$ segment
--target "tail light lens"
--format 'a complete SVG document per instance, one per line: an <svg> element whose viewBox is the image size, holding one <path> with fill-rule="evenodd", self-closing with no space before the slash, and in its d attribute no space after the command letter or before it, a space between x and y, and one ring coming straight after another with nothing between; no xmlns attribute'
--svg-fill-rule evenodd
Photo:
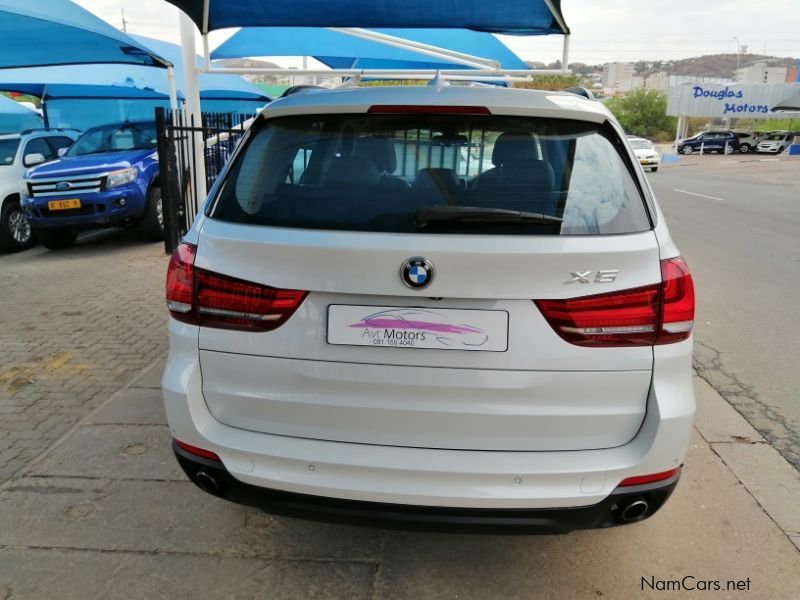
<svg viewBox="0 0 800 600"><path fill-rule="evenodd" d="M640 346L671 343L687 339L691 333L694 315L694 290L691 276L685 262L680 258L661 261L662 280L660 284L605 294L562 300L541 300L535 301L543 315L560 337L573 344L591 347Z"/></svg>
<svg viewBox="0 0 800 600"><path fill-rule="evenodd" d="M662 280L662 302L661 329L657 343L662 344L680 341L688 338L692 332L695 308L695 297L693 283L688 266L682 258L678 258L661 261Z"/></svg>
<svg viewBox="0 0 800 600"><path fill-rule="evenodd" d="M252 331L267 331L276 329L288 320L304 300L307 291L280 289L234 278L194 267L196 247L189 244L180 244L174 252L168 266L166 292L167 305L173 317L183 322L210 327Z"/></svg>
<svg viewBox="0 0 800 600"><path fill-rule="evenodd" d="M166 292L167 305L172 316L178 320L190 323L194 322L194 262L196 251L196 246L181 242L173 252L167 269Z"/></svg>

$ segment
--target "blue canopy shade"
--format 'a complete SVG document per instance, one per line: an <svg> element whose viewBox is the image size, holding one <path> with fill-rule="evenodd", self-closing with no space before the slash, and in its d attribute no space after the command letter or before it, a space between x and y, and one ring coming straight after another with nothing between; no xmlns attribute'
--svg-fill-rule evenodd
<svg viewBox="0 0 800 600"><path fill-rule="evenodd" d="M403 49L324 28L298 27L283 27L279 28L244 28L227 40L211 53L211 59L263 56L311 56L333 68L414 69L465 69L460 63L441 60L410 50ZM380 29L381 33L498 61L503 69L528 69L527 65L499 40L489 33L466 30Z"/></svg>
<svg viewBox="0 0 800 600"><path fill-rule="evenodd" d="M271 0L166 0L188 14L203 34L213 30L234 27L280 26L392 28L463 28L498 33L522 35L564 34L570 33L561 14L560 0L405 0L401 2L394 0L300 0L293 2L275 2Z"/></svg>
<svg viewBox="0 0 800 600"><path fill-rule="evenodd" d="M20 0L0 0L0 68L27 67L51 65L106 63L120 63L166 67L167 61L89 12L68 0L39 0L24 2Z"/></svg>
<svg viewBox="0 0 800 600"><path fill-rule="evenodd" d="M169 100L168 95L152 89L142 89L133 87L113 85L58 84L50 84L46 86L42 97L45 102L60 99L99 99L103 100L122 99L149 100Z"/></svg>
<svg viewBox="0 0 800 600"><path fill-rule="evenodd" d="M42 127L42 118L35 112L0 94L0 133L16 133L26 129L38 128Z"/></svg>
<svg viewBox="0 0 800 600"><path fill-rule="evenodd" d="M141 98L143 93L151 97L155 92L159 97L168 95L168 84L164 69L135 65L105 64L87 65L68 65L13 69L0 69L0 91L12 91L31 94L41 97L63 97L64 92L75 98L82 94L92 97L102 97L104 89L115 98ZM262 91L237 75L203 74L199 80L201 99L223 99L250 100L261 105L270 100ZM134 35L138 43L157 52L161 56L175 65L176 81L179 87L183 81L180 46ZM203 60L197 56L198 67Z"/></svg>
<svg viewBox="0 0 800 600"><path fill-rule="evenodd" d="M260 89L254 86L238 75L226 74L214 74L200 73L198 80L198 84L201 94L201 99L228 99L234 97L238 99L250 99L265 102L269 100ZM144 46L151 49L175 65L175 74L178 87L183 84L183 66L180 46L166 42L141 36L132 36ZM201 68L203 64L203 59L197 55L195 66Z"/></svg>

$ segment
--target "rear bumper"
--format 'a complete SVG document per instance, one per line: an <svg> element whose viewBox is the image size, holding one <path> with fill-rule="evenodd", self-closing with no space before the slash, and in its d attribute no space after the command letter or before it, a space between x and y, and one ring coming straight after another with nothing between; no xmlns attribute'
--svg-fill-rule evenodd
<svg viewBox="0 0 800 600"><path fill-rule="evenodd" d="M222 463L190 454L173 442L173 450L179 463L188 477L204 491L226 500L261 509L269 513L333 523L410 530L443 531L458 531L482 533L524 534L533 533L567 533L574 530L610 527L644 520L659 510L673 492L680 476L680 470L669 479L649 484L614 489L604 500L588 506L538 509L520 508L502 509L437 506L423 506L341 499L276 490L248 484L240 481L231 475Z"/></svg>
<svg viewBox="0 0 800 600"><path fill-rule="evenodd" d="M695 407L691 371L691 341L654 347L655 366L644 420L632 440L618 447L593 450L567 451L478 451L338 442L285 435L266 434L224 424L213 416L203 395L196 327L170 319L170 352L162 383L165 407L172 436L189 444L218 454L229 477L254 488L351 501L414 506L498 510L518 509L533 510L589 507L605 501L625 478L667 471L682 464L691 437Z"/></svg>

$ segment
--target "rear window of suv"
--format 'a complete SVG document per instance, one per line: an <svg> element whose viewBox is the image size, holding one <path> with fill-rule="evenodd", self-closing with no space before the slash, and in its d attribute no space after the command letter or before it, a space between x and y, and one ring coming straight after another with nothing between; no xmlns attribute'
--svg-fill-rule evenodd
<svg viewBox="0 0 800 600"><path fill-rule="evenodd" d="M622 143L607 127L581 121L488 115L368 114L285 116L258 122L223 183L209 214L212 218L246 224L313 229L388 232L550 235L559 234L617 234L644 231L651 227L642 194L634 180L629 162L621 156ZM421 214L462 209L479 213L497 209L557 217L549 220L498 218L420 219Z"/></svg>

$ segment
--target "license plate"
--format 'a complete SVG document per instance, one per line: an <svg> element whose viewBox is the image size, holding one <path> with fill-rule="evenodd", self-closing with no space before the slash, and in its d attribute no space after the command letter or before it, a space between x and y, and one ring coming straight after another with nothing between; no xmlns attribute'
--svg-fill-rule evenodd
<svg viewBox="0 0 800 600"><path fill-rule="evenodd" d="M327 339L329 344L379 347L502 352L508 349L508 329L509 317L507 311L487 310L437 309L429 308L371 306L329 305Z"/></svg>
<svg viewBox="0 0 800 600"><path fill-rule="evenodd" d="M53 200L48 202L48 210L63 210L81 208L81 203L80 199L64 199L62 200Z"/></svg>

